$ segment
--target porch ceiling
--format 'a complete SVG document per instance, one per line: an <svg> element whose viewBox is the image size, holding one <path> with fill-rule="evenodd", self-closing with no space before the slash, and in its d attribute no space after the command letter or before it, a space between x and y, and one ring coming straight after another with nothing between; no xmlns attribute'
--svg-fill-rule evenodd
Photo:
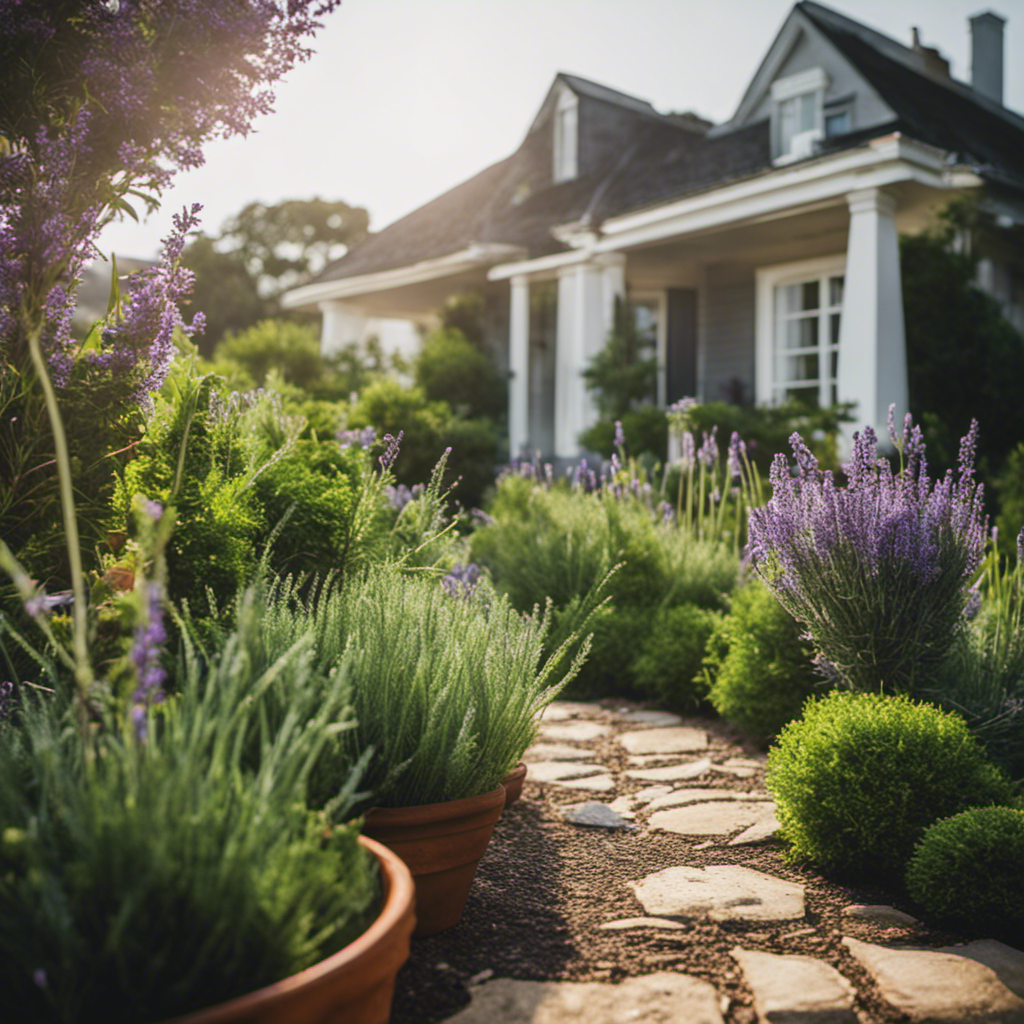
<svg viewBox="0 0 1024 1024"><path fill-rule="evenodd" d="M436 314L448 298L455 294L469 290L486 291L493 289L494 285L487 280L487 268L483 267L429 280L387 289L347 294L341 301L346 305L355 307L372 316L405 319L418 319Z"/></svg>

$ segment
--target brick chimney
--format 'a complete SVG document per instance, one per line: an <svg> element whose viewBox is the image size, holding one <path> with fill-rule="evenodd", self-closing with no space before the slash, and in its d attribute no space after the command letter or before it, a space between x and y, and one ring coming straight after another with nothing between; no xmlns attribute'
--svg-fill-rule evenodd
<svg viewBox="0 0 1024 1024"><path fill-rule="evenodd" d="M1003 101L1004 39L1004 29L1005 19L991 11L975 15L969 19L972 41L971 85L974 90L1002 105Z"/></svg>

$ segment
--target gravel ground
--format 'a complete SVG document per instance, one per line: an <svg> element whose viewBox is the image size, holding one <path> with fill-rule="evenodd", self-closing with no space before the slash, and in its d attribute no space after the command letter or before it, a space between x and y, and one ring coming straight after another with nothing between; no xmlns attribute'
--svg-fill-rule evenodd
<svg viewBox="0 0 1024 1024"><path fill-rule="evenodd" d="M863 1024L895 1024L904 1019L880 1000L873 983L839 943L844 934L868 941L924 946L948 945L971 937L919 926L894 929L841 917L842 908L852 903L887 904L914 914L916 909L897 893L872 887L839 884L810 870L786 864L778 840L738 847L641 828L621 833L573 826L561 820L560 807L589 800L608 801L647 784L623 780L614 794L592 794L530 780L528 775L522 799L505 811L479 869L461 922L444 933L414 940L411 958L399 975L391 1024L435 1024L467 1005L473 985L495 976L534 980L615 981L660 970L681 971L711 982L730 999L727 1024L754 1024L751 995L730 952L736 946L768 952L809 954L833 965L857 986ZM776 924L691 920L687 931L599 931L600 923L646 913L625 883L672 865L702 866L710 864L741 864L806 886L806 920ZM714 762L759 751L721 721L690 718L684 724L707 729ZM594 760L619 772L630 766L613 736L583 745L594 752ZM763 772L748 780L712 775L695 784L763 792ZM611 712L626 702L605 702L609 713L598 718L626 731Z"/></svg>

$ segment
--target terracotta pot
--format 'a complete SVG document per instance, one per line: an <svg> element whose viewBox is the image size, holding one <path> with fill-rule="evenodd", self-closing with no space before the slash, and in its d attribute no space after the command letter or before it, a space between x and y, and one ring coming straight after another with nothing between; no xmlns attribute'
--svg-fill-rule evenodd
<svg viewBox="0 0 1024 1024"><path fill-rule="evenodd" d="M336 1024L388 1024L397 972L409 955L409 941L414 925L414 882L404 862L391 851L372 840L360 836L360 842L376 856L380 864L385 897L380 915L359 938L323 961L277 983L220 1004L163 1023L168 1024Z"/></svg>
<svg viewBox="0 0 1024 1024"><path fill-rule="evenodd" d="M506 793L505 808L520 798L527 770L527 765L523 762L519 762L515 768L502 780L501 784L505 789Z"/></svg>
<svg viewBox="0 0 1024 1024"><path fill-rule="evenodd" d="M494 790L474 797L434 804L395 808L374 808L366 814L363 832L391 849L405 861L414 878L416 890L417 935L429 935L453 926L460 919L477 866L490 840L494 825L500 816L505 800L505 788L499 784Z"/></svg>

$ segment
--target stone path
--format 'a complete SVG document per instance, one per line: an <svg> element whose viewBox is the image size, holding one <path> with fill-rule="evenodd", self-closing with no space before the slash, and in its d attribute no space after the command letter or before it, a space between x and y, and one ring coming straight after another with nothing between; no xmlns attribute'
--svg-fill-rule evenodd
<svg viewBox="0 0 1024 1024"><path fill-rule="evenodd" d="M636 933L638 941L685 930L700 920L757 924L758 931L739 931L731 956L753 998L751 1024L871 1024L863 1007L882 1001L889 1019L925 1024L1024 1024L1024 952L991 940L935 949L865 941L849 933L864 923L897 930L918 924L910 915L885 905L845 905L842 946L850 956L837 967L816 956L767 952L742 945L759 936L813 936L816 929L806 910L803 884L732 863L712 862L700 866L680 863L626 883L636 898L636 915L605 920L598 929ZM556 702L544 714L538 741L526 755L529 783L584 791L577 802L561 807L562 819L584 829L680 834L704 840L696 849L723 850L768 841L778 828L773 802L763 785L763 757L717 758L706 734L665 711L623 710L612 714L595 704ZM721 1024L729 1018L730 998L706 981L678 972L658 971L618 983L489 979L474 987L470 1005L449 1019L456 1024ZM602 744L606 758L630 766L622 770L600 762ZM620 745L622 757L608 756L610 740Z"/></svg>

